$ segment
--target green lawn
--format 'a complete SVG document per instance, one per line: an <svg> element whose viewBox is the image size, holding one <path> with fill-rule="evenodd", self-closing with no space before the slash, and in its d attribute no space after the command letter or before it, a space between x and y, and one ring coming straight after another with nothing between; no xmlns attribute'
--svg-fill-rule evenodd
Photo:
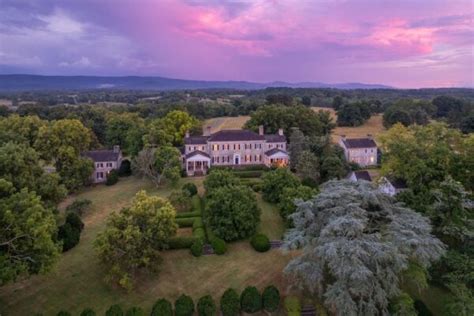
<svg viewBox="0 0 474 316"><path fill-rule="evenodd" d="M266 253L256 253L246 241L230 244L228 253L222 256L206 256L198 258L191 257L187 249L163 252L163 261L159 275L145 275L137 280L135 289L129 294L104 282L105 271L97 260L92 244L98 233L104 228L105 220L110 213L128 205L136 192L142 188L150 193L165 197L173 190L169 188L156 189L150 182L132 177L122 180L112 187L100 186L87 189L66 201L67 204L77 197L92 199L92 208L82 217L86 225L79 245L63 255L61 259L53 271L47 275L34 276L26 280L0 287L0 315L31 315L38 311L46 315L54 315L61 309L67 310L77 316L85 307L91 307L101 316L111 304L120 303L126 308L135 305L143 307L148 313L156 298L163 297L173 300L183 293L190 294L196 301L200 296L211 294L216 300L229 286L241 290L248 285L255 285L261 288L272 283L285 290L286 286L281 273L291 256L283 254L277 250L273 250ZM260 230L273 238L279 238L284 230L275 207L258 199L262 209L262 224ZM202 178L186 178L181 184L187 181L195 182L202 192Z"/></svg>
<svg viewBox="0 0 474 316"><path fill-rule="evenodd" d="M284 222L279 213L277 206L264 201L261 195L257 193L257 200L261 210L261 221L258 228L258 232L265 234L272 240L281 240L285 231L285 226Z"/></svg>

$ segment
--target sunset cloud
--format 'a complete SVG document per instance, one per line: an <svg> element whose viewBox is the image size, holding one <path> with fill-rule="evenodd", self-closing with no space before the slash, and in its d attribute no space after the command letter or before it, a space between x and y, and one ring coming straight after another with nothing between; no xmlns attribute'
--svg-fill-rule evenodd
<svg viewBox="0 0 474 316"><path fill-rule="evenodd" d="M141 0L29 1L0 0L0 73L20 72L25 73L119 75L152 75L198 79L269 81L283 80L288 81L361 82L382 83L400 87L473 85L473 10L471 1L411 0L386 1L366 0L355 1L331 0L298 1L294 0L227 0L189 0L163 1Z"/></svg>

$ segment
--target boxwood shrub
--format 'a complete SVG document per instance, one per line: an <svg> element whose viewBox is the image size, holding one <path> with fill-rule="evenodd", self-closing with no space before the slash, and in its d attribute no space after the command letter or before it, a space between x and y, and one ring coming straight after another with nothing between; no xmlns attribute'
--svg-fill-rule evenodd
<svg viewBox="0 0 474 316"><path fill-rule="evenodd" d="M130 307L132 308L128 309L125 315L126 316L145 316L145 314L142 308L138 307Z"/></svg>
<svg viewBox="0 0 474 316"><path fill-rule="evenodd" d="M110 306L110 308L106 311L105 316L123 316L124 314L124 313L120 305L116 304Z"/></svg>
<svg viewBox="0 0 474 316"><path fill-rule="evenodd" d="M66 223L70 224L72 227L80 231L82 231L84 227L84 224L78 214L74 212L71 212L67 214L65 222Z"/></svg>
<svg viewBox="0 0 474 316"><path fill-rule="evenodd" d="M280 295L279 291L276 287L271 285L271 286L266 287L263 292L262 295L263 308L268 312L273 312L277 310L279 306L280 302Z"/></svg>
<svg viewBox="0 0 474 316"><path fill-rule="evenodd" d="M202 217L197 217L199 218L196 218L194 222L192 227L194 228L192 229L202 228L204 227L204 223L203 222Z"/></svg>
<svg viewBox="0 0 474 316"><path fill-rule="evenodd" d="M191 297L188 296L183 294L175 301L175 316L192 316L194 312L194 303Z"/></svg>
<svg viewBox="0 0 474 316"><path fill-rule="evenodd" d="M203 240L199 238L192 244L192 245L190 249L192 255L196 257L200 257L203 253L203 245L204 247Z"/></svg>
<svg viewBox="0 0 474 316"><path fill-rule="evenodd" d="M64 223L66 224L59 226L58 231L58 240L62 241L62 247L63 245L62 251L65 252L71 249L76 246L79 242L80 238L80 231L73 227L68 223Z"/></svg>
<svg viewBox="0 0 474 316"><path fill-rule="evenodd" d="M85 309L81 312L80 316L96 316L96 313L91 308L87 308Z"/></svg>
<svg viewBox="0 0 474 316"><path fill-rule="evenodd" d="M57 316L71 316L71 313L61 310L63 311L59 311L57 314Z"/></svg>
<svg viewBox="0 0 474 316"><path fill-rule="evenodd" d="M106 185L109 186L113 185L117 183L119 179L119 176L117 170L113 169L107 174L106 179Z"/></svg>
<svg viewBox="0 0 474 316"><path fill-rule="evenodd" d="M193 237L181 236L175 236L177 237L173 237L168 240L168 245L169 249L189 249L197 239L198 238Z"/></svg>
<svg viewBox="0 0 474 316"><path fill-rule="evenodd" d="M259 292L256 287L252 286L248 286L250 287L245 288L241 295L241 300L240 298L242 312L243 311L247 313L255 313L261 310L262 308L262 298Z"/></svg>
<svg viewBox="0 0 474 316"><path fill-rule="evenodd" d="M215 254L220 255L222 255L226 253L227 251L227 245L225 241L224 240L217 237L214 237L210 242Z"/></svg>
<svg viewBox="0 0 474 316"><path fill-rule="evenodd" d="M203 242L206 238L206 236L204 228L197 228L193 230L193 237L197 239L201 239Z"/></svg>
<svg viewBox="0 0 474 316"><path fill-rule="evenodd" d="M176 218L176 223L180 228L191 227L193 226L194 222L198 217L188 217L184 218Z"/></svg>
<svg viewBox="0 0 474 316"><path fill-rule="evenodd" d="M173 308L171 303L167 300L163 298L156 301L152 308L151 316L173 316Z"/></svg>
<svg viewBox="0 0 474 316"><path fill-rule="evenodd" d="M210 295L207 295L202 297L198 300L197 307L198 315L201 316L215 316L217 313L217 309L215 303L213 299Z"/></svg>
<svg viewBox="0 0 474 316"><path fill-rule="evenodd" d="M240 305L239 296L237 292L233 289L229 288L223 294L220 301L220 308L223 316L238 316L240 313Z"/></svg>
<svg viewBox="0 0 474 316"><path fill-rule="evenodd" d="M268 251L271 247L269 239L266 235L262 234L257 234L252 237L251 241L250 241L252 246L256 251L260 252L264 252Z"/></svg>
<svg viewBox="0 0 474 316"><path fill-rule="evenodd" d="M300 302L298 298L294 296L289 296L285 298L284 303L285 309L287 313L288 316L299 316L301 313L301 306Z"/></svg>
<svg viewBox="0 0 474 316"><path fill-rule="evenodd" d="M182 190L183 192L186 191L188 192L190 196L193 196L197 194L198 192L198 190L195 184L193 183L187 183L182 186Z"/></svg>

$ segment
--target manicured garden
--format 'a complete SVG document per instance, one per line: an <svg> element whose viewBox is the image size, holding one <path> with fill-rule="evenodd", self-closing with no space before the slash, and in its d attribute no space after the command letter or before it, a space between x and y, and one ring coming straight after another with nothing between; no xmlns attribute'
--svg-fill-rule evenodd
<svg viewBox="0 0 474 316"><path fill-rule="evenodd" d="M163 251L159 274L144 274L139 276L132 291L128 292L104 281L105 269L100 263L93 247L93 241L104 228L107 217L113 212L129 205L132 199L138 191L144 189L149 194L167 198L176 189L164 186L158 189L149 181L131 177L121 180L113 186L99 186L86 189L64 201L63 208L77 198L87 199L92 202L88 210L83 214L82 219L85 225L80 237L79 244L64 254L53 272L46 275L33 276L29 279L0 287L0 304L4 313L8 315L26 315L40 312L46 315L54 315L61 310L69 311L74 315L89 307L99 314L103 314L112 304L119 304L126 310L133 306L140 306L148 315L157 298L165 298L173 303L182 293L191 296L196 304L201 296L211 295L216 302L229 287L241 292L248 286L254 286L261 292L267 285L276 285L280 290L287 288L281 272L290 259L292 255L283 255L280 251L256 252L247 240L227 244L228 251L223 255L212 255L196 258L191 255L189 249ZM274 204L263 202L259 196L256 201L262 211L260 224L256 231L265 233L271 238L280 238L285 227ZM193 182L202 194L202 178L183 179L178 185L179 189L183 183ZM191 216L195 232L199 225L199 216ZM185 217L182 212L178 221L186 222ZM197 196L193 200L193 213L196 206Z"/></svg>

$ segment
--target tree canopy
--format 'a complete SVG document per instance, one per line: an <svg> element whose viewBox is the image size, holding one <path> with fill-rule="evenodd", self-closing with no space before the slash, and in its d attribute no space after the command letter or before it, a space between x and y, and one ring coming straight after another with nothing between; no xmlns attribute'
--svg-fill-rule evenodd
<svg viewBox="0 0 474 316"><path fill-rule="evenodd" d="M300 202L295 213L290 216L295 226L285 235L286 247L290 248L303 247L303 254L290 262L284 271L295 285L303 286L324 301L329 310L338 315L372 315L387 314L388 302L398 294L401 273L414 263L426 269L444 253L444 245L431 234L431 227L427 218L397 203L390 197L380 192L369 183L343 180L328 182L322 185L320 194L305 202Z"/></svg>

